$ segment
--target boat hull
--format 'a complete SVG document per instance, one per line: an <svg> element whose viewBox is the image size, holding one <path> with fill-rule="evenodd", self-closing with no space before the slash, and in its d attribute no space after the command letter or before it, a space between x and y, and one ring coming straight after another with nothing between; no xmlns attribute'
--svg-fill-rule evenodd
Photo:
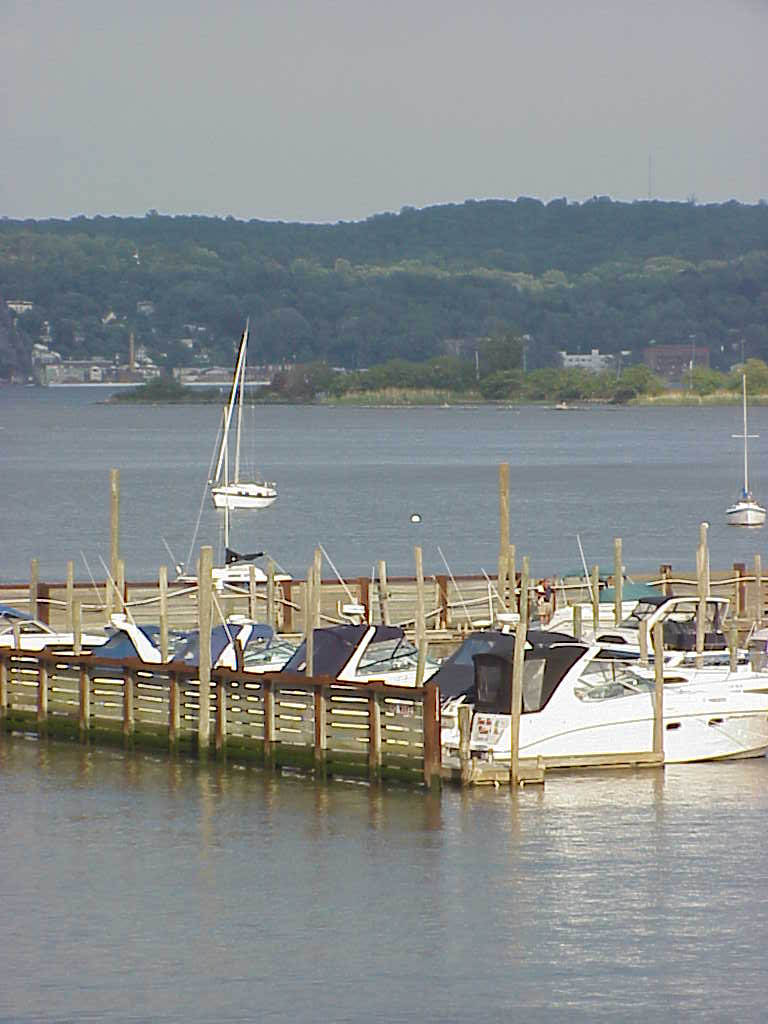
<svg viewBox="0 0 768 1024"><path fill-rule="evenodd" d="M261 483L240 483L214 487L211 492L215 508L232 510L241 509L260 509L269 507L277 498L277 491L272 485Z"/></svg>
<svg viewBox="0 0 768 1024"><path fill-rule="evenodd" d="M766 515L766 509L761 506L756 502L739 501L735 504L726 510L726 518L728 525L747 527L757 527L761 526L765 523Z"/></svg>

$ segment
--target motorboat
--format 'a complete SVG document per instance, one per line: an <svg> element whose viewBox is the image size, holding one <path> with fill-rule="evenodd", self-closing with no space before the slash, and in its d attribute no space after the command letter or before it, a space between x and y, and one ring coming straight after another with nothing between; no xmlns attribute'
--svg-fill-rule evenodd
<svg viewBox="0 0 768 1024"><path fill-rule="evenodd" d="M753 496L749 488L747 439L758 437L760 435L748 435L747 430L746 374L742 374L742 385L743 429L742 433L732 437L743 439L743 463L744 477L742 494L738 500L726 510L726 520L729 525L747 527L759 527L764 524L766 517L766 511Z"/></svg>
<svg viewBox="0 0 768 1024"><path fill-rule="evenodd" d="M210 482L212 500L216 508L229 510L246 509L263 509L272 504L278 496L275 483L256 479L242 479L241 474L241 453L242 419L246 374L246 363L249 328L247 321L240 343L229 399L225 408L221 437L214 475ZM236 423L235 435L234 474L229 480L229 446L233 417Z"/></svg>
<svg viewBox="0 0 768 1024"><path fill-rule="evenodd" d="M636 603L629 615L616 626L598 630L596 636L593 631L585 631L585 638L601 644L628 645L639 649L639 635L641 623L645 623L648 637L648 650L653 652L653 635L655 624L662 623L664 651L692 652L696 647L699 600L696 596L648 595ZM704 601L704 618L703 651L726 651L729 645L723 626L728 615L730 602L727 598L711 596Z"/></svg>
<svg viewBox="0 0 768 1024"><path fill-rule="evenodd" d="M342 681L362 683L382 681L391 685L406 686L415 685L418 655L417 649L407 639L402 628L394 626L359 624L347 624L313 630L313 675L330 677ZM284 667L284 672L306 674L306 642L304 640ZM437 661L427 658L424 681L430 678L439 668Z"/></svg>
<svg viewBox="0 0 768 1024"><path fill-rule="evenodd" d="M55 652L72 652L74 647L74 633L57 631L37 618L6 604L0 604L0 649L11 649L34 652L44 651ZM81 645L83 649L97 648L103 645L107 639L106 634L81 633Z"/></svg>
<svg viewBox="0 0 768 1024"><path fill-rule="evenodd" d="M616 651L570 639L542 644L528 639L524 656L518 756L552 758L593 755L620 755L652 750L655 684L652 671L639 665L636 653L627 651L621 660ZM762 756L768 749L768 673L731 671L725 666L719 669L696 670L666 669L664 674L663 741L665 762L674 763ZM444 764L459 764L459 706L466 703L471 709L469 756L488 762L509 762L511 754L511 697L512 655L508 649L473 654L474 677L471 689L442 703L441 735Z"/></svg>

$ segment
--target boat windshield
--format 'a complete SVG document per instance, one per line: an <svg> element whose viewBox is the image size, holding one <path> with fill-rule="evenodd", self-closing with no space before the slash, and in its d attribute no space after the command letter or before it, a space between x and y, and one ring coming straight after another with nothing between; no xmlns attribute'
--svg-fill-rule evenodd
<svg viewBox="0 0 768 1024"><path fill-rule="evenodd" d="M634 671L619 663L593 661L581 675L574 689L575 696L584 701L597 701L632 696L642 693L651 693L656 685L653 680Z"/></svg>
<svg viewBox="0 0 768 1024"><path fill-rule="evenodd" d="M359 662L358 671L365 674L403 670L416 669L418 650L408 641L401 637L394 640L388 640L369 644Z"/></svg>
<svg viewBox="0 0 768 1024"><path fill-rule="evenodd" d="M623 620L620 624L621 628L638 629L640 622L648 618L658 610L658 604L644 601L639 601L634 608L628 617Z"/></svg>

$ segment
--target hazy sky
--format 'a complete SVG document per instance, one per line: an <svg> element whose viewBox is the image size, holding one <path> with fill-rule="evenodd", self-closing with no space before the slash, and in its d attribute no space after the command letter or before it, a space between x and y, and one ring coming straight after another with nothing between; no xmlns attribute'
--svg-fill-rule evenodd
<svg viewBox="0 0 768 1024"><path fill-rule="evenodd" d="M753 201L768 196L768 0L473 0L219 0L215 3L196 0L0 0L0 216L25 217L183 212L319 222L361 218L378 211L486 197L609 195L622 200L648 196L650 153L654 195L661 198Z"/></svg>

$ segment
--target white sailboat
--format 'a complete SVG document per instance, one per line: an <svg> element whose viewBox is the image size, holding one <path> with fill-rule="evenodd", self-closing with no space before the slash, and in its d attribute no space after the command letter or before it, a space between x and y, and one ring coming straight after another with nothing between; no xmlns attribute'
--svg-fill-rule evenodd
<svg viewBox="0 0 768 1024"><path fill-rule="evenodd" d="M754 438L760 435L748 435L747 430L746 380L746 375L742 374L743 416L743 433L739 435L731 435L735 438L743 438L744 448L744 483L742 496L731 506L726 511L726 518L729 525L753 527L758 527L764 524L766 516L766 509L755 500L749 489L747 438Z"/></svg>
<svg viewBox="0 0 768 1024"><path fill-rule="evenodd" d="M225 410L223 427L215 473L210 482L212 499L215 507L228 510L265 508L272 504L278 496L275 483L258 480L243 480L240 476L240 465L243 403L245 386L246 359L249 325L247 321L241 340L229 399ZM234 478L229 481L229 442L233 416L237 408L235 440Z"/></svg>

